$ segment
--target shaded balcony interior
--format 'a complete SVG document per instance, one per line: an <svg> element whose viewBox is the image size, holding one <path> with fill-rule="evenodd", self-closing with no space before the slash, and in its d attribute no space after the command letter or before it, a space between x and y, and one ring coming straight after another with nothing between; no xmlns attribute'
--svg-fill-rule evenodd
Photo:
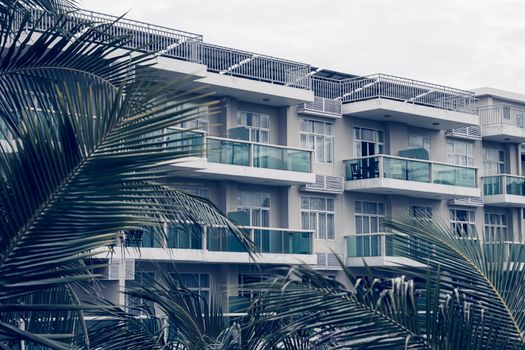
<svg viewBox="0 0 525 350"><path fill-rule="evenodd" d="M391 193L416 197L427 198L431 195L434 199L448 199L460 197L480 196L477 186L477 168L433 162L425 160L384 155L377 155L344 161L345 169L346 190L362 192L385 194Z"/></svg>
<svg viewBox="0 0 525 350"><path fill-rule="evenodd" d="M525 142L525 108L521 108L514 106L502 104L495 104L497 105L492 105L481 107L478 110L482 127L482 138L488 140L498 142L506 142L521 143Z"/></svg>
<svg viewBox="0 0 525 350"><path fill-rule="evenodd" d="M506 207L525 207L525 177L521 176L507 175L502 174L502 175L483 177L483 197L485 205L492 205Z"/></svg>

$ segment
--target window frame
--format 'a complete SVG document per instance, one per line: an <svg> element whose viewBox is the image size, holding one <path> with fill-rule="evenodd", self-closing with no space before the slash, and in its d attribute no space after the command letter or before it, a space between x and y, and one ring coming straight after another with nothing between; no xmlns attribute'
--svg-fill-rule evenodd
<svg viewBox="0 0 525 350"><path fill-rule="evenodd" d="M326 196L304 195L300 195L300 208L301 228L305 230L315 230L315 240L328 240L330 241L335 240L336 232L335 207L335 198ZM324 202L323 209L312 209L311 200L320 200ZM321 222L320 218L324 215L324 234L322 237L320 228ZM303 200L308 199L308 208L303 208ZM312 227L312 217L315 217L315 228ZM329 221L333 222L331 226L332 231L329 230L330 226ZM307 220L302 219L306 215L309 219ZM328 220L330 216L332 220ZM330 201L332 204L329 206ZM307 221L309 223L305 225Z"/></svg>
<svg viewBox="0 0 525 350"><path fill-rule="evenodd" d="M314 154L314 159L315 163L326 164L334 164L334 149L335 151L334 143L335 139L334 132L334 123L329 121L323 121L301 117L299 130L300 138L300 143L302 148L312 150ZM322 132L316 132L316 125L322 125ZM311 130L304 130L306 129L310 129L307 125L311 125ZM323 153L321 158L319 153ZM321 145L319 140L322 140Z"/></svg>

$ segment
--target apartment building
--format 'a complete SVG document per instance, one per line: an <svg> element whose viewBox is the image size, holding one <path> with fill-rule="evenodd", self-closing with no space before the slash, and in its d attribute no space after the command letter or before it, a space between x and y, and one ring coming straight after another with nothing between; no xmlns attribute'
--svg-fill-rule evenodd
<svg viewBox="0 0 525 350"><path fill-rule="evenodd" d="M101 255L99 259L110 259L110 266L101 282L104 295L114 302L125 303L125 297L117 291L155 278L158 267L179 273L188 287L206 296L214 290L221 294L227 310L234 312L232 300L249 297L255 292L245 286L266 277L272 268L292 264L306 264L335 279L343 279L338 259L359 271L365 261L371 267L382 267L409 260L395 256L392 240L382 222L393 215L411 215L415 217L439 219L449 223L460 236L510 242L521 242L525 202L524 154L520 145L525 142L525 95L489 88L470 91L382 74L362 76L322 69L306 64L206 43L201 35L125 20L121 28L131 34L145 34L160 46L151 49L162 51L155 69L166 78L191 77L195 86L206 86L220 103L221 111L179 127L197 129L205 149L171 166L166 182L186 192L207 198L242 226L261 251L257 265L230 235L219 228L194 227L182 229L175 224L166 224L166 242L153 241L145 232L128 232L124 245L141 247L140 251L117 248L113 256ZM84 11L85 17L106 22L110 16ZM129 44L133 48L143 47L138 40Z"/></svg>

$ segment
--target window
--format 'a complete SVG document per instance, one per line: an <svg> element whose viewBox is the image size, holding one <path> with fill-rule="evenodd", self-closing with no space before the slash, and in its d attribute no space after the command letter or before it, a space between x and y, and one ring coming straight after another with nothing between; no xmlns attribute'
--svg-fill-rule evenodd
<svg viewBox="0 0 525 350"><path fill-rule="evenodd" d="M244 298L252 300L257 297L261 290L252 284L260 283L271 278L270 275L259 274L250 274L238 274L238 296Z"/></svg>
<svg viewBox="0 0 525 350"><path fill-rule="evenodd" d="M433 215L432 211L432 207L414 205L410 207L410 214L412 218L419 219L431 220Z"/></svg>
<svg viewBox="0 0 525 350"><path fill-rule="evenodd" d="M246 212L249 217L250 221L250 226L261 227L270 227L270 194L268 193L257 192L239 191L237 198L237 210L240 211Z"/></svg>
<svg viewBox="0 0 525 350"><path fill-rule="evenodd" d="M355 232L357 235L366 234L375 234L384 232L385 208L385 203L356 201L355 204Z"/></svg>
<svg viewBox="0 0 525 350"><path fill-rule="evenodd" d="M210 288L210 278L209 274L205 273L171 273L172 278L175 280L180 280L182 286L187 289L199 295L209 302Z"/></svg>
<svg viewBox="0 0 525 350"><path fill-rule="evenodd" d="M144 310L153 310L153 302L145 299L129 295L127 295L127 300L128 312L135 315L143 315L147 314ZM135 276L134 280L126 281L126 288L131 290L143 286L149 287L154 285L156 278L155 272L151 272L139 271L140 272L135 272Z"/></svg>
<svg viewBox="0 0 525 350"><path fill-rule="evenodd" d="M384 138L383 131L361 128L354 128L354 157L363 157L370 156L383 153L384 142Z"/></svg>
<svg viewBox="0 0 525 350"><path fill-rule="evenodd" d="M173 185L172 187L180 191L191 195L198 196L207 199L211 198L210 197L210 190L209 188L205 188L194 186Z"/></svg>
<svg viewBox="0 0 525 350"><path fill-rule="evenodd" d="M334 219L335 215L334 202L333 198L310 196L301 196L301 221L302 229L316 231L316 239L335 239L335 228Z"/></svg>
<svg viewBox="0 0 525 350"><path fill-rule="evenodd" d="M507 217L505 214L489 213L485 213L485 225L484 230L485 236L485 240L489 242L500 242L504 241L509 240L508 233L507 221Z"/></svg>
<svg viewBox="0 0 525 350"><path fill-rule="evenodd" d="M424 148L430 155L431 149L431 139L430 137L412 134L409 134L408 139L408 147L411 148Z"/></svg>
<svg viewBox="0 0 525 350"><path fill-rule="evenodd" d="M484 152L483 168L484 172L484 176L490 176L494 175L503 174L505 171L504 157L505 159L504 151L496 149L484 148L483 152Z"/></svg>
<svg viewBox="0 0 525 350"><path fill-rule="evenodd" d="M176 127L188 129L193 129L208 132L209 122L209 112L207 106L201 106L187 112L188 114L187 118L194 117L192 118L198 117L195 119L193 119L177 124ZM193 104L184 104L179 108L184 109L190 108L196 106Z"/></svg>
<svg viewBox="0 0 525 350"><path fill-rule="evenodd" d="M269 115L247 112L238 112L237 117L237 126L245 128L249 130L249 140L255 142L265 143L269 143Z"/></svg>
<svg viewBox="0 0 525 350"><path fill-rule="evenodd" d="M472 166L474 162L474 143L470 142L452 139L447 139L447 150L448 162L452 164L461 165Z"/></svg>
<svg viewBox="0 0 525 350"><path fill-rule="evenodd" d="M305 119L302 119L300 123L300 133L301 147L307 149L313 150L315 154L315 161L319 163L333 163L334 142L333 129L333 124L329 122L324 122Z"/></svg>
<svg viewBox="0 0 525 350"><path fill-rule="evenodd" d="M477 232L475 224L475 211L471 210L463 209L449 209L449 217L452 228L456 234L460 237L464 237L477 238Z"/></svg>

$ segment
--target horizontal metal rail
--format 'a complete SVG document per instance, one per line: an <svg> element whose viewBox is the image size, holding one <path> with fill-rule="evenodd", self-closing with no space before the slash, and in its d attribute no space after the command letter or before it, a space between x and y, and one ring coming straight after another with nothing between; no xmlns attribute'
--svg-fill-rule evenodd
<svg viewBox="0 0 525 350"><path fill-rule="evenodd" d="M209 71L215 72L224 75L238 76L251 79L289 86L302 89L311 89L311 77L308 75L311 69L310 65L269 56L246 51L204 43L202 51L202 63L206 65Z"/></svg>

